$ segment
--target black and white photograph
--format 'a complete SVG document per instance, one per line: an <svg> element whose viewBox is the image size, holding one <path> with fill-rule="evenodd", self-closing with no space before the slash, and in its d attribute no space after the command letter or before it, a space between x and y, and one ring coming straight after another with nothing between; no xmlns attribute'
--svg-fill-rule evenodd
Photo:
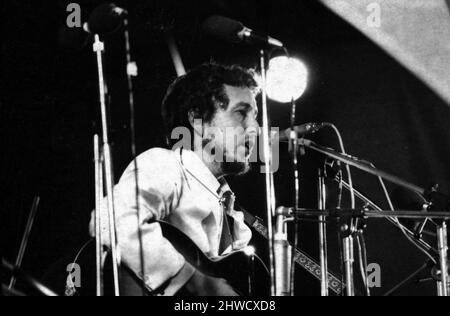
<svg viewBox="0 0 450 316"><path fill-rule="evenodd" d="M0 5L2 27L0 81L0 216L1 296L76 297L123 296L151 297L151 303L167 312L207 314L218 312L285 312L299 303L294 297L450 296L448 229L450 209L450 0L3 0Z"/></svg>

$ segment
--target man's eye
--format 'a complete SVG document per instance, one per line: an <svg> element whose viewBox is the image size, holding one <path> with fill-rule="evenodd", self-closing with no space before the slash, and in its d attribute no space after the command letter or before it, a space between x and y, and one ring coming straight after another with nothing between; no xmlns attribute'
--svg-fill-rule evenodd
<svg viewBox="0 0 450 316"><path fill-rule="evenodd" d="M238 111L236 112L239 113L242 117L246 117L247 113L247 111L243 110Z"/></svg>

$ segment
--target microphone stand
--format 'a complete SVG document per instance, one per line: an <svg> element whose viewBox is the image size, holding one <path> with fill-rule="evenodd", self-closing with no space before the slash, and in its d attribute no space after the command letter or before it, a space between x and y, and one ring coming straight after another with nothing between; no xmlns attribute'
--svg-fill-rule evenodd
<svg viewBox="0 0 450 316"><path fill-rule="evenodd" d="M441 272L441 277L439 282L438 280L438 296L447 297L449 296L449 286L448 263L448 249L447 228L447 224L445 220L441 220L443 221L439 224L437 229L438 241L438 246L440 262Z"/></svg>
<svg viewBox="0 0 450 316"><path fill-rule="evenodd" d="M319 216L319 237L321 272L321 296L325 297L329 296L329 292L328 287L329 287L328 268L328 263L327 240L327 225L325 216ZM319 210L326 210L326 198L327 194L326 187L324 170L319 168L318 187L318 202Z"/></svg>
<svg viewBox="0 0 450 316"><path fill-rule="evenodd" d="M354 241L353 236L356 231L353 225L353 221L350 217L348 223L343 223L341 226L341 232L344 236L343 241L343 252L345 272L346 293L349 298L355 296L354 273L354 268L353 270L354 262Z"/></svg>
<svg viewBox="0 0 450 316"><path fill-rule="evenodd" d="M100 37L97 33L94 37L93 49L96 54L97 60L99 85L100 99L103 143L103 150L105 169L107 199L107 203L109 222L109 233L112 259L114 291L115 296L120 296L119 279L119 263L117 243L116 224L114 201L114 190L113 167L111 148L109 141L109 130L108 125L106 99L107 95L106 90L106 84L104 79L103 62L103 56L105 49L104 43L100 39Z"/></svg>
<svg viewBox="0 0 450 316"><path fill-rule="evenodd" d="M395 226L410 236L412 241L419 247L430 253L437 254L437 250L433 249L430 245L420 238L418 238L416 234L411 230L404 226L399 222L393 218L387 216L386 220L388 220L391 224ZM381 208L368 198L356 189L353 189L356 197L358 198L368 206L372 207L373 209L381 212L383 208ZM350 190L350 186L346 181L336 178L336 182L341 183L343 187L349 191Z"/></svg>
<svg viewBox="0 0 450 316"><path fill-rule="evenodd" d="M396 220L390 217L385 217L389 222L410 236L410 241L414 243L418 247L424 250L429 253L437 256L438 252L423 240L419 236ZM428 268L432 269L431 268L435 266L435 262L430 260L419 269L386 293L382 296L390 296L412 280L422 272ZM374 209L381 212L382 209L356 189L353 189L356 197L360 199L365 205L370 207ZM343 180L336 177L335 181L342 184L345 189L350 190L350 185ZM440 288L442 284L438 283L438 288Z"/></svg>
<svg viewBox="0 0 450 316"><path fill-rule="evenodd" d="M103 243L102 237L101 208L101 202L104 195L103 172L103 162L101 153L99 136L95 134L94 139L94 153L95 175L95 201L96 205L95 212L95 230L96 252L96 295L99 297L103 295L103 290L104 286L103 281L103 251L102 247Z"/></svg>
<svg viewBox="0 0 450 316"><path fill-rule="evenodd" d="M266 71L266 64L265 51L261 49L260 54L261 77L262 85L262 95L263 135L264 158L265 164L266 194L267 220L268 228L269 253L270 265L271 291L271 296L277 296L282 294L277 292L276 278L275 271L274 234L273 218L275 218L276 204L274 184L274 176L272 166L272 160L273 158L270 133L270 126L268 106Z"/></svg>
<svg viewBox="0 0 450 316"><path fill-rule="evenodd" d="M141 210L139 200L140 191L139 184L139 173L137 159L136 133L135 104L133 78L138 76L138 67L136 62L132 61L130 39L128 14L123 17L124 31L125 45L127 68L126 70L127 78L130 114L130 134L131 152L133 159L134 172L135 190L135 197L137 220L137 225L139 245L140 266L142 277L141 283L143 296L144 294L145 296L146 288L145 280L146 272L143 238L143 234L141 226Z"/></svg>
<svg viewBox="0 0 450 316"><path fill-rule="evenodd" d="M294 99L292 100L291 119L291 126L289 144L289 152L291 153L292 163L294 170L294 192L295 196L294 199L295 207L298 208L300 207L300 183L299 160L299 153L298 138L295 132L296 114L296 107L297 105ZM299 229L299 225L298 221L294 220L294 244L292 248L291 260L290 283L290 295L295 297L295 274L296 270L295 261L295 252L298 247L298 240L299 238L298 233Z"/></svg>
<svg viewBox="0 0 450 316"><path fill-rule="evenodd" d="M368 165L353 157L339 153L334 150L317 144L309 140L301 139L299 142L301 146L308 148L361 170L418 193L431 200L436 205L439 212L429 212L426 216L422 216L404 213L403 215L409 216L413 216L421 218L429 218L433 217L442 219L442 223L438 227L438 243L441 273L441 282L438 293L439 296L449 296L449 291L448 282L449 278L448 269L448 251L447 228L446 222L450 217L450 213L444 213L449 207L450 198L438 193L434 187L432 190L427 190L388 173ZM347 293L352 294L353 275L352 252L353 246L351 234L346 241L344 239L344 256L346 256L346 278L351 282L347 284ZM391 211L390 217L400 217L402 212L397 212L393 216ZM349 224L350 234L353 229Z"/></svg>

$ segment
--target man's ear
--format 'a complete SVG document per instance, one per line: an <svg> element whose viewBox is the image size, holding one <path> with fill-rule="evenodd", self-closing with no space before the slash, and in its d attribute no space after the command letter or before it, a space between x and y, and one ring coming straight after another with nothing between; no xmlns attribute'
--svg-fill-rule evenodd
<svg viewBox="0 0 450 316"><path fill-rule="evenodd" d="M189 122L192 128L196 134L202 137L203 135L203 126L201 117L198 115L198 111L194 109L192 109L188 112L188 116Z"/></svg>

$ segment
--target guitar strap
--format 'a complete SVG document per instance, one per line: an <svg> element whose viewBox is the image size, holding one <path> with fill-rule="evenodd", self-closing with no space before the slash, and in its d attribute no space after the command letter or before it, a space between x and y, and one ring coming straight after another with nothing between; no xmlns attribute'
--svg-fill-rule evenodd
<svg viewBox="0 0 450 316"><path fill-rule="evenodd" d="M236 204L235 207L236 211L240 212L244 214L244 221L248 226L253 228L255 224L258 220L258 218L251 214L246 210L242 207L240 205Z"/></svg>
<svg viewBox="0 0 450 316"><path fill-rule="evenodd" d="M229 212L234 209L234 205L235 197L231 191L227 191L222 194L221 203L223 210L222 214L223 218L222 232L221 237L219 248L219 254L223 254L230 246L233 247L235 239L233 234L234 220L231 216L228 216Z"/></svg>

